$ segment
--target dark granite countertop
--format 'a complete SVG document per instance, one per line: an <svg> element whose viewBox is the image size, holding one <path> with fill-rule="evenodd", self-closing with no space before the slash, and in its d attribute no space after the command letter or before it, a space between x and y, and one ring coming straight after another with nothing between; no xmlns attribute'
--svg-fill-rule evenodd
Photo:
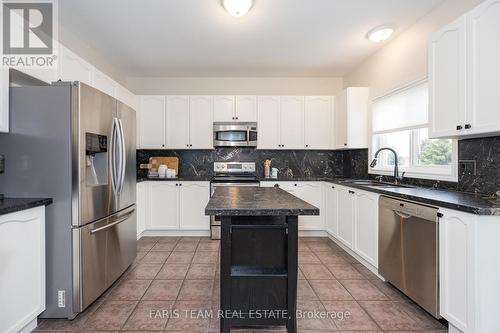
<svg viewBox="0 0 500 333"><path fill-rule="evenodd" d="M0 200L0 215L4 215L10 213L16 212L44 205L48 205L52 203L52 199L48 198L5 198L2 200Z"/></svg>
<svg viewBox="0 0 500 333"><path fill-rule="evenodd" d="M310 181L328 181L332 178L322 177L285 177L271 178L267 178L261 177L263 178L259 178L259 181L264 182L291 182Z"/></svg>
<svg viewBox="0 0 500 333"><path fill-rule="evenodd" d="M413 201L430 205L457 210L478 215L490 215L500 216L500 202L495 202L484 198L483 196L470 193L460 192L422 187L415 187L411 186L402 188L397 187L389 188L382 188L374 186L360 185L349 183L349 179L340 179L329 179L327 182L376 193L397 198Z"/></svg>
<svg viewBox="0 0 500 333"><path fill-rule="evenodd" d="M137 179L137 183L143 182L146 181L210 181L212 177L210 176L186 176L184 177L168 178L150 177L152 178L144 177L138 177Z"/></svg>
<svg viewBox="0 0 500 333"><path fill-rule="evenodd" d="M312 205L279 188L249 187L226 187L216 189L205 209L205 215L216 216L282 216L305 215L319 215L319 209Z"/></svg>

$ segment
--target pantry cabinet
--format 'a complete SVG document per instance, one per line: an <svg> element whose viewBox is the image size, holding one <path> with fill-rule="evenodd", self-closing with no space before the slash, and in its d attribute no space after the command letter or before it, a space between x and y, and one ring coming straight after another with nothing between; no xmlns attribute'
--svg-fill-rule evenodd
<svg viewBox="0 0 500 333"><path fill-rule="evenodd" d="M369 89L365 87L349 87L341 92L335 99L334 126L334 141L336 149L351 149L368 148L368 120L369 98Z"/></svg>
<svg viewBox="0 0 500 333"><path fill-rule="evenodd" d="M146 183L148 187L148 208L146 226L146 231L159 231L166 230L175 231L190 230L205 231L210 229L209 216L205 216L204 211L205 207L208 203L210 186L209 182L189 182L167 181L150 181Z"/></svg>
<svg viewBox="0 0 500 333"><path fill-rule="evenodd" d="M166 143L165 133L166 121L165 116L166 118L165 96L160 96L149 95L140 97L140 109L138 122L140 127L139 136L140 148L145 149L160 149L165 147Z"/></svg>
<svg viewBox="0 0 500 333"><path fill-rule="evenodd" d="M500 84L500 65L498 61L500 54L500 45L491 41L498 39L498 31L500 31L500 0L487 0L455 21L447 25L431 36L429 43L429 67L430 97L429 119L430 120L430 138L475 137L489 135L497 135L500 131L500 113L496 111L497 103L497 88Z"/></svg>
<svg viewBox="0 0 500 333"><path fill-rule="evenodd" d="M0 216L0 256L2 265L0 279L0 332L30 332L35 329L38 317L45 309L46 304L45 229L45 206L33 208Z"/></svg>
<svg viewBox="0 0 500 333"><path fill-rule="evenodd" d="M314 149L328 149L332 147L333 135L333 98L329 96L307 96L305 99L305 105L304 122L305 148Z"/></svg>

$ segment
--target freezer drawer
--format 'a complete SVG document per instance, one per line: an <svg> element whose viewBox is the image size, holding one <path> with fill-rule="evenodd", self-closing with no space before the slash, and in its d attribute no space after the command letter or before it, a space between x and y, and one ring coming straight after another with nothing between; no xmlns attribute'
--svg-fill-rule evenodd
<svg viewBox="0 0 500 333"><path fill-rule="evenodd" d="M81 312L106 291L127 268L132 264L137 252L136 235L136 219L135 204L113 215L82 227L73 229L74 261L74 279L73 304L75 312Z"/></svg>

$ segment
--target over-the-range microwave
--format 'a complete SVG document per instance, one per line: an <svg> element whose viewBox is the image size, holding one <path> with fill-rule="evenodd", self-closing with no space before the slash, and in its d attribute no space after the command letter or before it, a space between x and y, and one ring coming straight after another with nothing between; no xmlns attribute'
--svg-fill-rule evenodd
<svg viewBox="0 0 500 333"><path fill-rule="evenodd" d="M253 122L214 122L213 127L213 141L214 147L257 147L257 123Z"/></svg>

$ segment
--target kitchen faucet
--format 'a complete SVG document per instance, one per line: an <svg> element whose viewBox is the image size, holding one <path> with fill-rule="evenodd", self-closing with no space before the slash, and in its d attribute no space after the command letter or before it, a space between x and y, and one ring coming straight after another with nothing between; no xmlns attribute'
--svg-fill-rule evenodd
<svg viewBox="0 0 500 333"><path fill-rule="evenodd" d="M393 153L395 158L394 169L394 179L395 177L394 183L397 184L404 178L405 171L400 178L399 176L398 159L398 154L394 149L386 147L382 147L376 151L374 158L371 163L369 167L373 168L376 166L379 153L384 150L388 150L392 152Z"/></svg>

